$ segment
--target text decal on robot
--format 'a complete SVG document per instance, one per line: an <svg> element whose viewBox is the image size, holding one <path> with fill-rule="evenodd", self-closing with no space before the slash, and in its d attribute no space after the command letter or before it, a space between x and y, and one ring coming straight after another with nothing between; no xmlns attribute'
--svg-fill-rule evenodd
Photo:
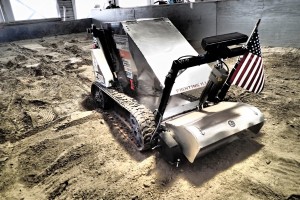
<svg viewBox="0 0 300 200"><path fill-rule="evenodd" d="M202 87L203 87L205 86L207 82L200 82L202 83L197 83L192 85L186 86L182 88L176 89L176 93L180 93L195 89Z"/></svg>

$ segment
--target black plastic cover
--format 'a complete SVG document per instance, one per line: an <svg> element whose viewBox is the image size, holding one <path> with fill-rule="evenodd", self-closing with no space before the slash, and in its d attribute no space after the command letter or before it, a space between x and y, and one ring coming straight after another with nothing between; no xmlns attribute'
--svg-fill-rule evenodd
<svg viewBox="0 0 300 200"><path fill-rule="evenodd" d="M233 33L218 35L210 37L207 37L203 39L201 44L204 50L207 51L211 51L233 45L237 45L241 43L243 43L247 41L248 37L247 35L236 32L233 32Z"/></svg>

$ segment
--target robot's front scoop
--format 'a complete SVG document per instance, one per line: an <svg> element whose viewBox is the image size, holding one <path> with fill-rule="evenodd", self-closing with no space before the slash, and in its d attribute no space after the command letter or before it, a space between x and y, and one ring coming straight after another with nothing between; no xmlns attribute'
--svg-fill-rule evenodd
<svg viewBox="0 0 300 200"><path fill-rule="evenodd" d="M219 104L205 108L201 111L195 111L184 114L174 119L172 119L166 122L167 127L173 130L175 139L178 142L182 149L184 154L190 162L194 162L195 158L211 151L234 140L236 134L244 130L248 129L254 133L258 133L264 122L263 114L255 107L247 104L234 102L220 102Z"/></svg>

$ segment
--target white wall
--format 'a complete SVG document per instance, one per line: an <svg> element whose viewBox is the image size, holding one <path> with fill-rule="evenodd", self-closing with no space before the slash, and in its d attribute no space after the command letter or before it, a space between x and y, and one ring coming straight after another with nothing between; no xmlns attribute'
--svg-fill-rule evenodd
<svg viewBox="0 0 300 200"><path fill-rule="evenodd" d="M151 0L119 0L118 3L118 5L122 8L132 7L145 6L151 5Z"/></svg>
<svg viewBox="0 0 300 200"><path fill-rule="evenodd" d="M14 16L14 17L16 21L21 20L41 19L48 18L55 18L59 17L59 16L57 8L57 1L55 0L42 0L44 1L38 0L10 0L11 5Z"/></svg>

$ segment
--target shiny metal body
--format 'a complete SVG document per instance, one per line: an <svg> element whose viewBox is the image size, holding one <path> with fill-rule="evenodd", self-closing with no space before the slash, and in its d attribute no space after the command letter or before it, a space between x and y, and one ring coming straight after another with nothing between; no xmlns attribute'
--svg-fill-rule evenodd
<svg viewBox="0 0 300 200"><path fill-rule="evenodd" d="M198 54L183 36L167 18L159 18L155 19L142 19L129 21L105 23L101 26L107 30L111 31L112 37L121 58L121 70L125 71L126 78L137 82L135 90L137 94L135 98L142 104L146 105L149 109L153 110L157 109L160 102L160 98L164 87L164 80L172 66L172 62L183 56L197 56ZM174 97L178 94L206 86L211 69L206 63L204 65L192 67L182 72L177 78L171 93L172 97L167 109L171 109L176 106L181 102L186 103L180 96Z"/></svg>
<svg viewBox="0 0 300 200"><path fill-rule="evenodd" d="M218 104L205 108L201 111L192 111L168 120L164 123L167 127L173 130L175 139L181 146L184 154L190 162L193 162L195 158L211 151L233 140L233 136L242 131L248 129L254 133L258 133L264 122L263 114L255 107L244 103L232 102L221 102Z"/></svg>
<svg viewBox="0 0 300 200"><path fill-rule="evenodd" d="M154 73L152 76L155 75L159 81L162 87L164 87L164 82L174 60L184 56L197 56L198 54L171 22L168 18L160 18L159 19L139 20L122 22L125 31L130 37L140 51ZM171 95L177 94L205 86L209 76L211 68L206 64L200 66L196 66L188 69L181 73L177 78L172 90Z"/></svg>

